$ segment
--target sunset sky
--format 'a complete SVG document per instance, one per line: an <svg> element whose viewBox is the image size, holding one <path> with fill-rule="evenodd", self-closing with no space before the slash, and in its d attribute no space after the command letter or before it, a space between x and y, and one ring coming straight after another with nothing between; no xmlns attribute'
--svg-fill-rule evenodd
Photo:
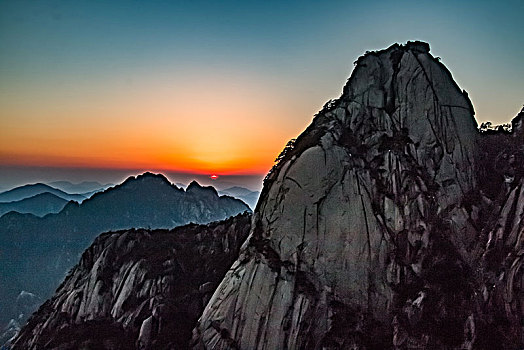
<svg viewBox="0 0 524 350"><path fill-rule="evenodd" d="M395 42L404 43L408 40L423 40L430 43L432 55L441 57L462 89L467 90L475 108L478 121L508 122L521 108L524 101L524 1L270 1L10 1L0 0L0 169L26 167L136 169L208 174L264 176L287 141L299 134L328 99L338 97L353 68L353 62L366 51L385 48Z"/></svg>

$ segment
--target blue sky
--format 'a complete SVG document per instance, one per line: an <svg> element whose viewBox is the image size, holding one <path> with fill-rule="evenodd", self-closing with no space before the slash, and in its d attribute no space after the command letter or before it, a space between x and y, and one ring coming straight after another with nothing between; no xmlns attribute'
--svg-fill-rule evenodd
<svg viewBox="0 0 524 350"><path fill-rule="evenodd" d="M506 119L513 115L523 102L524 54L524 1L244 1L23 1L0 1L0 72L5 79L2 88L8 90L7 84L29 84L28 80L43 83L60 79L73 85L82 79L108 75L120 80L120 75L147 74L169 69L184 71L222 69L243 72L257 72L275 77L275 83L299 89L305 85L318 92L320 105L327 96L337 96L352 67L351 63L366 50L385 48L392 43L418 39L430 42L434 55L441 56L461 86L468 90L479 113L479 118ZM506 110L492 109L489 105L508 105Z"/></svg>
<svg viewBox="0 0 524 350"><path fill-rule="evenodd" d="M105 151L102 146L106 128L115 136L145 129L160 140L156 146L171 149L172 155L192 153L193 166L201 172L224 168L236 162L251 172L264 172L289 138L297 136L310 122L312 117L328 99L338 97L353 68L353 62L366 51L385 48L395 42L404 43L409 40L429 41L433 56L440 56L460 86L469 93L479 121L508 122L520 109L524 101L524 1L514 1L159 1L0 1L0 122L4 127L0 129L0 166L23 158L25 163L38 162L41 167L47 161L58 167L73 162L76 167L102 159L101 153L108 154L118 163L118 155L127 153L125 149L108 145ZM273 135L270 140L252 138L252 144L230 142L227 149L218 148L210 154L210 142L203 144L196 134L169 136L164 130L190 129L199 124L222 130L215 143L243 138L242 133ZM199 101L196 106L212 100L199 115L188 116L188 106L177 106L178 99ZM72 156L60 162L52 147L68 148ZM15 138L36 146L33 157L28 147L14 150ZM217 103L232 110L219 112L214 120L206 117ZM90 144L97 145L99 153L90 158L84 152ZM183 167L167 156L160 161L169 162L169 170ZM208 160L216 154L234 153L231 159ZM136 134L133 143L148 143L146 135ZM259 167L246 161L247 155L259 159ZM189 149L183 142L202 143ZM144 120L159 126L149 130ZM244 149L250 154L243 156L237 149ZM143 168L150 168L152 163L143 162ZM152 157L153 152L144 152L144 157ZM216 118L224 122L219 128Z"/></svg>

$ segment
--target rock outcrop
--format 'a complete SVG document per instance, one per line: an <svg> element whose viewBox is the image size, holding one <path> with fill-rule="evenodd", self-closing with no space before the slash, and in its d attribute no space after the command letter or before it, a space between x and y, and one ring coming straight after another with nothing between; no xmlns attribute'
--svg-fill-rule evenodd
<svg viewBox="0 0 524 350"><path fill-rule="evenodd" d="M489 333L479 334L479 279L485 272L477 265L483 260L484 248L480 223L485 223L490 208L479 184L478 162L482 155L473 109L466 93L458 88L448 70L429 53L429 44L409 41L402 46L396 44L385 50L368 53L360 58L339 99L329 102L297 140L280 156L280 161L268 175L255 213L248 243L206 307L194 333L193 348L201 349L473 349L475 344L488 343ZM514 241L521 239L522 227L517 225L510 235L501 239L509 242L514 256L500 281L504 300L512 300L506 308L507 318L521 318L520 269L520 248ZM513 213L523 205L521 189L517 186L502 207ZM514 222L514 214L498 224L507 231Z"/></svg>
<svg viewBox="0 0 524 350"><path fill-rule="evenodd" d="M238 254L241 245L249 234L251 214L243 214L227 220L206 225L191 224L171 230L131 230L101 234L84 253L79 263L71 272L52 298L45 303L31 318L14 343L13 349L161 349L186 347L191 335L191 331L209 298Z"/></svg>
<svg viewBox="0 0 524 350"><path fill-rule="evenodd" d="M482 166L485 170L480 173L486 180L481 185L484 204L488 209L485 218L479 222L480 241L483 246L483 253L479 263L479 271L477 275L477 333L484 336L480 338L476 348L495 349L520 349L524 348L524 192L524 107L512 122L512 133L502 130L487 132L481 137L481 148L484 156Z"/></svg>

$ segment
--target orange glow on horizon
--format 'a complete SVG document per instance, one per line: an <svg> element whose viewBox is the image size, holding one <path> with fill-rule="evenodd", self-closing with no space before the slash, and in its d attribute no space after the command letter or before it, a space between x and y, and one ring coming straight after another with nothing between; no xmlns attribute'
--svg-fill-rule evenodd
<svg viewBox="0 0 524 350"><path fill-rule="evenodd" d="M204 72L199 76L178 77L162 81L146 80L125 90L98 81L100 92L81 86L69 96L62 96L58 92L41 87L35 91L40 97L29 104L23 99L0 98L3 116L0 131L0 165L130 169L154 169L202 174L264 174L271 169L274 160L289 139L295 137L304 127L296 125L296 120L303 120L306 125L314 111L298 110L282 92L260 77L240 77Z"/></svg>
<svg viewBox="0 0 524 350"><path fill-rule="evenodd" d="M18 155L14 157L11 155L6 156L0 152L0 164L6 166L19 166L23 167L27 166L44 167L69 168L102 169L139 170L165 172L174 172L203 175L207 175L212 171L218 170L221 175L262 175L267 173L273 164L254 166L247 168L242 166L244 163L238 163L236 167L220 167L216 165L209 167L205 167L192 164L180 164L177 166L166 166L161 164L150 162L123 162L117 159L109 161L102 161L90 162L85 159L76 158L50 157L41 158L30 155ZM210 179L217 179L220 175L211 175Z"/></svg>

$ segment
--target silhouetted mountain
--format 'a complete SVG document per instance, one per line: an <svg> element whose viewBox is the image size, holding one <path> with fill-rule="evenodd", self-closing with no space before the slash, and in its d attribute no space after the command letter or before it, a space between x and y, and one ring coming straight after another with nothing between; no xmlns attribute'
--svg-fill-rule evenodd
<svg viewBox="0 0 524 350"><path fill-rule="evenodd" d="M260 195L260 191L252 191L243 187L235 186L233 187L227 188L219 191L219 194L224 195L228 195L240 199L250 206L253 211L256 206L257 202Z"/></svg>
<svg viewBox="0 0 524 350"><path fill-rule="evenodd" d="M7 310L0 315L0 321L8 322L5 317L12 314L11 303L22 290L33 292L44 298L49 297L66 273L77 261L80 254L93 240L98 234L105 231L135 228L170 228L192 222L205 223L223 219L249 210L248 206L239 200L225 196L219 197L214 189L201 187L195 182L187 192L171 184L164 176L147 173L139 176L129 178L121 184L96 194L81 204L69 202L60 213L48 215L42 218L29 214L8 213L0 218L0 246L2 250L0 257L0 310Z"/></svg>
<svg viewBox="0 0 524 350"><path fill-rule="evenodd" d="M250 229L251 214L243 214L226 220L205 225L192 224L169 230L132 230L101 234L83 254L80 261L57 290L54 297L45 303L32 317L12 349L137 349L153 347L157 349L186 349L193 328L205 305L235 259L242 244L247 237Z"/></svg>
<svg viewBox="0 0 524 350"><path fill-rule="evenodd" d="M68 181L55 181L48 184L53 187L64 191L69 193L82 194L86 194L90 193L92 194L106 189L115 185L110 183L106 184L100 184L99 182L91 181L86 181L79 183L75 184Z"/></svg>
<svg viewBox="0 0 524 350"><path fill-rule="evenodd" d="M10 202L17 201L31 197L39 194L48 192L57 196L67 201L74 201L81 202L87 198L83 195L77 194L70 194L63 191L42 183L37 183L35 184L25 185L0 193L0 202Z"/></svg>
<svg viewBox="0 0 524 350"><path fill-rule="evenodd" d="M222 190L219 192L226 192L230 194L231 195L237 196L242 195L248 195L254 192L256 192L243 187L238 186L234 186Z"/></svg>
<svg viewBox="0 0 524 350"><path fill-rule="evenodd" d="M38 216L43 216L52 213L57 213L62 210L68 201L49 192L44 192L28 198L17 201L4 203L0 203L0 216L11 211L14 211L20 213L29 213Z"/></svg>

